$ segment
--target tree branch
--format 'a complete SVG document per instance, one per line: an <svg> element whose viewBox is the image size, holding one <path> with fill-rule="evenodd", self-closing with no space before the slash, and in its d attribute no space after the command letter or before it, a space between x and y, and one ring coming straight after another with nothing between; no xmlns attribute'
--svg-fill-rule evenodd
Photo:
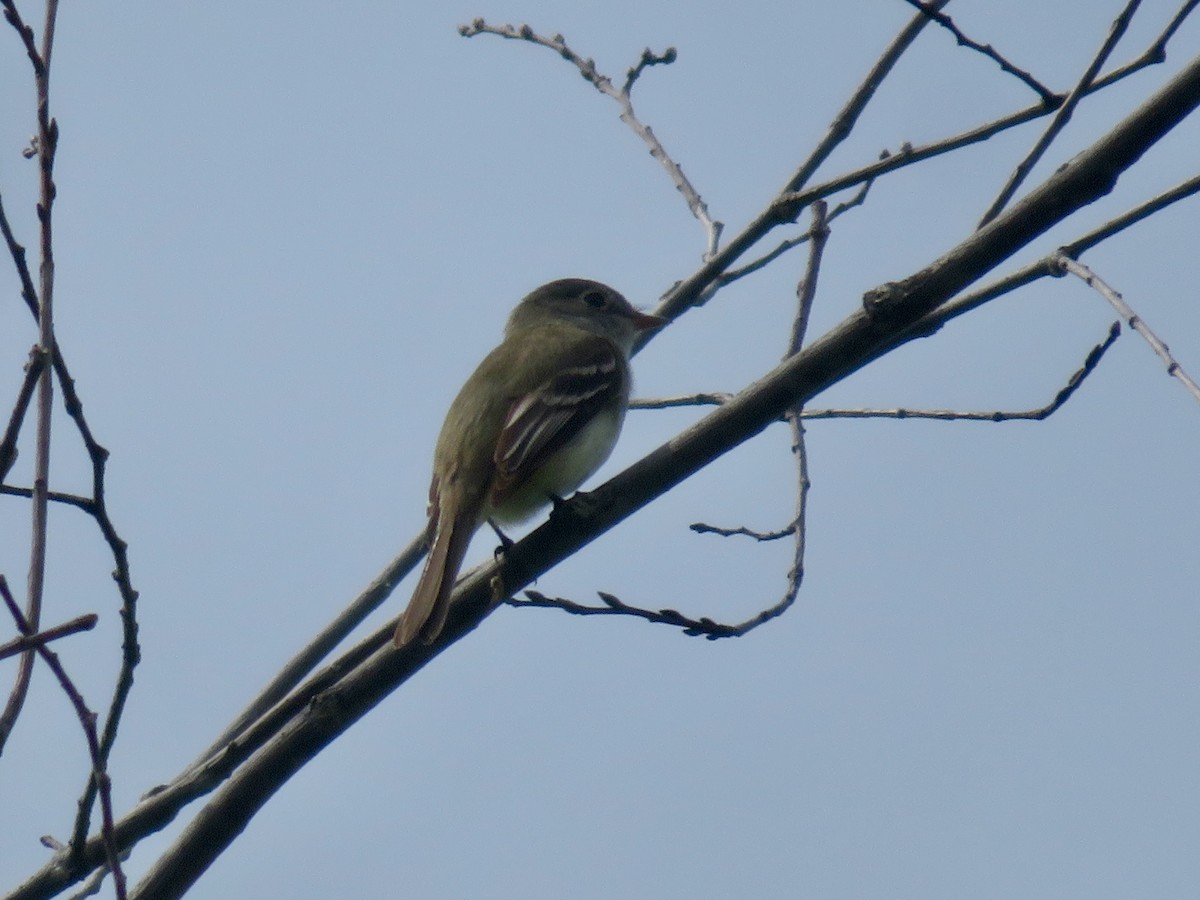
<svg viewBox="0 0 1200 900"><path fill-rule="evenodd" d="M513 40L521 40L550 49L575 66L583 77L597 90L617 102L621 108L620 118L648 147L652 157L658 160L684 198L690 211L705 229L706 237L705 259L710 259L717 251L724 224L712 218L704 200L683 172L681 167L667 152L653 131L635 115L631 98L631 90L643 71L648 67L673 63L677 57L676 48L669 48L660 55L644 48L638 63L629 69L623 86L617 89L610 78L597 70L593 59L582 57L569 47L561 33L548 38L537 33L528 25L515 26L508 24L499 26L489 25L483 18L475 18L471 24L459 26L459 33L467 38L482 34L490 34Z"/></svg>
<svg viewBox="0 0 1200 900"><path fill-rule="evenodd" d="M1127 29L1129 23L1142 0L1128 0L1125 8L1111 26L1108 36L1079 80L1064 102L1058 109L1046 129L1025 158L1019 165L985 214L980 224L985 224L992 219L1006 206L1030 172L1071 118L1074 110L1093 82L1109 56Z"/></svg>
<svg viewBox="0 0 1200 900"><path fill-rule="evenodd" d="M252 754L195 817L179 840L162 856L133 894L139 898L179 897L239 833L256 812L298 769L440 652L477 627L494 608L542 574L696 471L762 431L795 403L805 401L896 346L914 338L908 328L1051 227L1110 190L1120 174L1200 104L1200 59L1193 61L1140 108L1017 203L933 263L903 281L868 292L861 310L679 435L584 498L573 499L497 561L464 578L455 591L446 626L436 644L387 648L386 628L351 652L363 661L344 669L336 663L314 678L328 685L305 698L305 687L295 694L299 712L255 749L242 740L231 751ZM51 868L13 897L33 897L62 875Z"/></svg>
<svg viewBox="0 0 1200 900"><path fill-rule="evenodd" d="M1064 253L1060 253L1056 259L1058 265L1065 271L1077 276L1107 300L1125 320L1131 328L1141 335L1165 364L1168 374L1180 381L1196 400L1200 400L1200 386L1190 377L1171 353L1168 347L1149 327L1145 322L1128 304L1121 295L1102 280L1089 268Z"/></svg>
<svg viewBox="0 0 1200 900"><path fill-rule="evenodd" d="M967 47L980 53L998 64L1001 70L1017 78L1041 97L1043 104L1048 107L1057 105L1061 98L1036 79L1027 71L1015 66L993 48L991 44L981 44L973 40L963 33L949 16L934 10L922 0L905 0L910 4L923 12L952 34L959 45Z"/></svg>

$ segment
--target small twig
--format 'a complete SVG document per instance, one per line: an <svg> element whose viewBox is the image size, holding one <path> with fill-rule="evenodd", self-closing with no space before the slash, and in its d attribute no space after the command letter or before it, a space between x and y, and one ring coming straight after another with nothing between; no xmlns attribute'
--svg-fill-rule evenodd
<svg viewBox="0 0 1200 900"><path fill-rule="evenodd" d="M35 77L40 78L44 76L46 69L46 64L43 60L43 55L38 49L33 31L21 18L13 0L2 0L5 18L19 34L34 71Z"/></svg>
<svg viewBox="0 0 1200 900"><path fill-rule="evenodd" d="M1080 386L1086 377L1092 373L1105 353L1120 335L1120 324L1114 322L1105 340L1090 350L1081 368L1072 374L1065 385L1047 405L1023 411L981 411L886 409L828 409L805 411L805 417L812 419L857 419L878 418L901 419L923 419L947 421L984 421L988 422L1027 421L1042 421L1062 407Z"/></svg>
<svg viewBox="0 0 1200 900"><path fill-rule="evenodd" d="M34 284L27 264L25 247L17 241L9 223L4 207L2 197L0 197L0 232L3 236L13 260L22 288L22 296L36 320L39 302Z"/></svg>
<svg viewBox="0 0 1200 900"><path fill-rule="evenodd" d="M4 480L17 458L17 439L36 386L46 359L36 345L31 351L25 370L25 376L3 437L0 441L0 484Z"/></svg>
<svg viewBox="0 0 1200 900"><path fill-rule="evenodd" d="M656 54L648 48L644 49L638 63L627 71L626 80L619 93L629 96L634 85L645 69L658 65L668 65L674 63L677 58L677 49L669 46L662 54Z"/></svg>
<svg viewBox="0 0 1200 900"><path fill-rule="evenodd" d="M682 628L686 636L703 636L710 640L740 636L743 632L736 626L725 625L708 618L692 619L672 609L652 610L629 606L611 593L597 592L605 606L588 606L563 598L553 598L534 590L525 590L523 598L512 597L505 601L509 605L516 607L556 608L575 615L625 615L643 618L650 622L669 625Z"/></svg>
<svg viewBox="0 0 1200 900"><path fill-rule="evenodd" d="M771 208L771 213L780 217L782 221L792 221L812 198L789 208L786 198L799 192L817 170L833 152L851 133L861 115L888 74L930 21L926 10L912 18L886 49L829 125L825 134L816 147L792 175ZM940 11L950 0L931 0L927 10Z"/></svg>
<svg viewBox="0 0 1200 900"><path fill-rule="evenodd" d="M637 65L628 70L625 82L621 88L615 87L610 78L597 70L593 59L581 57L569 47L561 34L546 37L537 33L528 25L491 25L481 18L476 18L471 24L459 26L459 33L466 38L482 34L492 34L508 39L521 40L548 48L575 66L583 77L597 90L617 102L621 108L620 119L638 135L648 147L651 155L660 163L684 198L690 211L705 229L706 237L705 261L711 259L718 250L723 223L712 218L704 200L650 128L639 120L634 111L631 98L632 87L646 67L673 63L678 55L673 47L659 55L645 48Z"/></svg>
<svg viewBox="0 0 1200 900"><path fill-rule="evenodd" d="M791 535L796 532L796 524L793 523L778 531L764 532L755 531L741 526L734 528L725 528L698 522L688 526L690 530L699 534L715 534L722 537L739 536L749 537L759 542L771 542Z"/></svg>
<svg viewBox="0 0 1200 900"><path fill-rule="evenodd" d="M1081 385L1084 379L1094 371L1102 357L1121 333L1119 323L1114 323L1104 341L1090 350L1081 368L1071 375L1066 384L1047 405L1023 411L989 411L925 410L902 408L841 408L805 409L800 416L806 420L849 419L923 419L927 420L998 422L1026 420L1040 421L1057 411ZM638 408L663 408L668 406L709 405L721 405L733 398L733 394L707 394L640 402L647 404ZM705 527L705 531L722 533L721 529ZM740 533L737 528L724 533L733 534ZM743 532L751 536L757 536L752 532Z"/></svg>
<svg viewBox="0 0 1200 900"><path fill-rule="evenodd" d="M997 63L1001 70L1016 77L1042 98L1043 103L1048 106L1056 103L1058 99L1057 95L1038 81L1028 72L1017 67L996 51L991 44L980 44L964 34L948 15L934 10L922 0L905 0L910 4L923 12L952 34L959 45L976 51Z"/></svg>
<svg viewBox="0 0 1200 900"><path fill-rule="evenodd" d="M20 636L12 640L0 645L0 660L1 660L60 638L91 629L95 626L98 620L98 616L94 614L86 614L55 627L43 630L35 634Z"/></svg>
<svg viewBox="0 0 1200 900"><path fill-rule="evenodd" d="M811 484L808 471L807 456L802 422L803 406L797 403L782 416L788 423L792 440L791 448L797 464L797 484L796 505L792 521L783 529L770 532L758 532L745 527L725 528L696 522L689 526L693 532L716 534L727 537L737 535L750 537L760 542L774 541L788 536L795 536L793 559L788 575L788 584L782 599L770 608L769 615L755 620L759 624L780 615L795 602L803 579L806 542L806 523L807 499ZM801 351L803 345L816 293L821 261L829 234L829 221L826 204L821 200L812 205L812 223L808 233L810 250L806 270L797 287L797 311L793 321L789 344L783 356L785 360Z"/></svg>
<svg viewBox="0 0 1200 900"><path fill-rule="evenodd" d="M1124 9L1111 26L1108 36L1069 95L1053 116L1049 124L1034 146L1012 174L1008 181L981 220L978 227L983 227L1001 212L1051 144L1070 120L1075 108L1088 91L1105 62L1125 32L1132 17L1140 4L1141 0L1128 0Z"/></svg>
<svg viewBox="0 0 1200 900"><path fill-rule="evenodd" d="M1200 0L1186 0L1164 29L1141 55L1112 71L1095 83L1097 87L1107 86L1147 66L1164 62L1166 58L1166 47L1183 22L1200 4Z"/></svg>
<svg viewBox="0 0 1200 900"><path fill-rule="evenodd" d="M1168 347L1149 327L1140 316L1128 304L1121 295L1107 284L1088 267L1065 254L1060 253L1056 261L1063 271L1075 275L1103 296L1117 311L1134 331L1140 334L1164 363L1169 375L1179 380L1196 399L1200 401L1200 387L1187 373L1171 353Z"/></svg>
<svg viewBox="0 0 1200 900"><path fill-rule="evenodd" d="M788 585L781 599L767 611L770 615L760 619L759 624L782 614L795 602L803 580L807 530L807 499L811 486L803 422L803 403L796 403L785 414L791 437L791 449L796 461L797 471L797 487L794 517L790 525L795 535L792 565L788 573ZM783 358L787 359L800 353L804 343L816 294L821 262L830 232L826 203L818 201L812 205L812 221L810 229L809 255L805 272L797 287L797 312L794 318L789 346Z"/></svg>
<svg viewBox="0 0 1200 900"><path fill-rule="evenodd" d="M807 242L811 239L812 232L809 230L800 235L783 241L775 248L756 260L741 267L722 273L715 281L714 291L765 267L793 248ZM861 183L858 190L851 198L836 205L825 218L826 225L832 224L839 217L854 208L864 204L868 193L874 183L874 176ZM887 159L891 154L885 150L880 154L880 159Z"/></svg>
<svg viewBox="0 0 1200 900"><path fill-rule="evenodd" d="M90 515L94 515L94 500L88 497L60 492L50 491L47 496L49 501L79 508ZM31 498L34 492L32 488L9 485L0 485L0 495L6 495Z"/></svg>
<svg viewBox="0 0 1200 900"><path fill-rule="evenodd" d="M1054 254L1036 261L977 290L960 296L931 313L913 327L919 333L932 333L950 320L974 309L998 297L1045 277L1060 277L1062 271L1055 261L1059 252L1076 259L1084 252L1170 205L1200 192L1200 176L1196 176L1105 223L1064 246Z"/></svg>
<svg viewBox="0 0 1200 900"><path fill-rule="evenodd" d="M98 785L102 815L102 829L108 865L113 874L116 897L120 900L126 899L126 884L120 861L120 853L116 842L111 794L111 784L101 752L96 727L96 715L88 707L84 699L64 669L57 655L40 641L32 649L49 667L73 706L84 732L92 764L92 777ZM17 625L18 631L27 638L35 635L36 630L13 597L4 578L0 575L0 595Z"/></svg>
<svg viewBox="0 0 1200 900"><path fill-rule="evenodd" d="M629 404L629 409L661 409L694 406L719 406L733 398L734 394L726 392L715 392L713 393L702 393L662 398L639 398L632 400Z"/></svg>

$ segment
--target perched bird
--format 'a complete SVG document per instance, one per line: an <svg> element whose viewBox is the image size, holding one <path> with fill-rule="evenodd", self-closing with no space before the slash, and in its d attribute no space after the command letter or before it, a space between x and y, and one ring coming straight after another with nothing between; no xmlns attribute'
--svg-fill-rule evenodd
<svg viewBox="0 0 1200 900"><path fill-rule="evenodd" d="M502 343L485 357L450 406L435 448L426 537L429 553L419 581L395 632L394 645L403 646L418 636L426 644L434 642L446 622L449 597L473 534L483 522L506 524L522 521L552 500L570 494L608 458L620 432L631 389L629 356L638 333L662 326L667 320L636 311L621 294L600 282L571 278L546 283L521 300L509 317Z"/></svg>

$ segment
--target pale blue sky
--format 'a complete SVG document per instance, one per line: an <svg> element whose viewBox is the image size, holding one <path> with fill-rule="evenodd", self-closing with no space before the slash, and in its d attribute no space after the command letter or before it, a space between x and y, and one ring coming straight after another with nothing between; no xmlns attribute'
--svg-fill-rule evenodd
<svg viewBox="0 0 1200 900"><path fill-rule="evenodd" d="M187 764L308 636L347 602L421 527L432 445L446 405L526 290L563 274L601 278L645 308L698 264L704 238L671 184L606 101L549 51L454 30L477 15L559 33L618 77L645 48L678 47L678 63L646 73L634 96L639 109L732 232L770 200L912 9L899 0L824 3L506 2L477 6L425 3L64 3L55 58L54 113L60 119L57 326L95 432L111 452L108 499L141 592L142 664L112 768L119 810ZM615 898L1191 898L1200 890L1199 661L1200 408L1128 332L1069 405L1045 423L815 422L808 431L812 485L805 589L786 617L740 640L709 643L636 621L503 608L321 755L272 801L190 897ZM587 602L601 589L634 603L736 621L773 602L784 587L790 548L692 535L690 522L780 528L791 516L794 473L781 427L716 463L541 580L539 589ZM1078 282L1062 279L999 300L835 387L813 405L1020 409L1046 404L1114 319L1109 306ZM816 336L851 312L866 289L913 272L967 235L1042 125L878 182L866 206L835 224L810 333ZM727 291L662 334L635 362L640 394L739 389L772 366L785 349L801 255ZM826 176L1034 102L1028 90L931 27L889 80ZM47 860L38 835L67 836L86 768L82 740L69 707L40 670L27 712L0 762L0 886L12 886ZM1085 257L1200 375L1200 208L1193 199ZM54 510L46 621L97 611L102 625L60 649L95 707L106 704L120 644L110 560L93 526L73 509ZM1122 4L960 1L949 8L960 24L1060 90L1072 85ZM0 45L0 191L24 240L33 246L33 167L19 153L33 127L27 61L11 33ZM1200 126L1189 121L1107 197L1034 245L1025 262L1195 173ZM1039 180L1112 125L1200 48L1200 23L1188 22L1161 66L1088 103L1033 176ZM0 264L0 398L12 397L35 329ZM604 478L669 438L698 412L633 412ZM27 504L0 502L0 572L24 584ZM55 434L55 489L85 490L89 472L66 420ZM1139 54L1176 4L1147 0L1116 60ZM135 881L179 825L139 846L127 867ZM406 581L371 626L400 611L412 585ZM28 480L27 444L14 478Z"/></svg>

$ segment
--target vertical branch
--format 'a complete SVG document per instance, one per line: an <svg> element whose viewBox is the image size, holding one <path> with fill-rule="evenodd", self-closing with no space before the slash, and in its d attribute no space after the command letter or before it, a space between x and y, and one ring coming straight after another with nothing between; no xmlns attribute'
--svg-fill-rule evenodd
<svg viewBox="0 0 1200 900"><path fill-rule="evenodd" d="M57 138L57 126L49 113L49 75L57 1L49 0L46 7L46 18L40 55L43 65L36 71L39 177L39 197L37 212L40 225L39 308L38 354L47 362L52 358L54 346L53 317L54 270L52 213L55 190L53 179L53 164ZM35 631L39 623L44 585L46 556L51 426L53 402L53 380L51 366L45 365L38 381L32 515L32 536L26 616Z"/></svg>
<svg viewBox="0 0 1200 900"><path fill-rule="evenodd" d="M797 403L785 413L791 437L792 450L796 458L798 480L795 517L793 521L794 535L793 561L788 576L788 588L783 601L785 609L795 600L803 579L806 544L806 523L807 501L810 483L804 427L802 422L803 404ZM787 356L794 356L802 349L816 292L821 261L828 236L827 205L823 200L812 204L812 225L809 232L810 242L807 269L797 288L798 309L793 324Z"/></svg>
<svg viewBox="0 0 1200 900"><path fill-rule="evenodd" d="M37 385L36 430L31 525L32 536L24 616L33 631L38 629L44 590L49 489L50 438L53 401L53 374L49 361L53 358L54 346L52 303L54 268L52 245L52 210L54 197L53 166L58 127L49 113L49 68L58 0L48 0L41 49L36 48L32 30L22 20L12 0L3 0L5 16L21 37L34 71L37 108L37 149L39 160L39 200L37 209L40 226L41 263L39 273L40 295L38 309L39 335L35 353L43 362ZM16 680L0 719L0 749L6 741L24 704L32 674L33 652L21 656Z"/></svg>

